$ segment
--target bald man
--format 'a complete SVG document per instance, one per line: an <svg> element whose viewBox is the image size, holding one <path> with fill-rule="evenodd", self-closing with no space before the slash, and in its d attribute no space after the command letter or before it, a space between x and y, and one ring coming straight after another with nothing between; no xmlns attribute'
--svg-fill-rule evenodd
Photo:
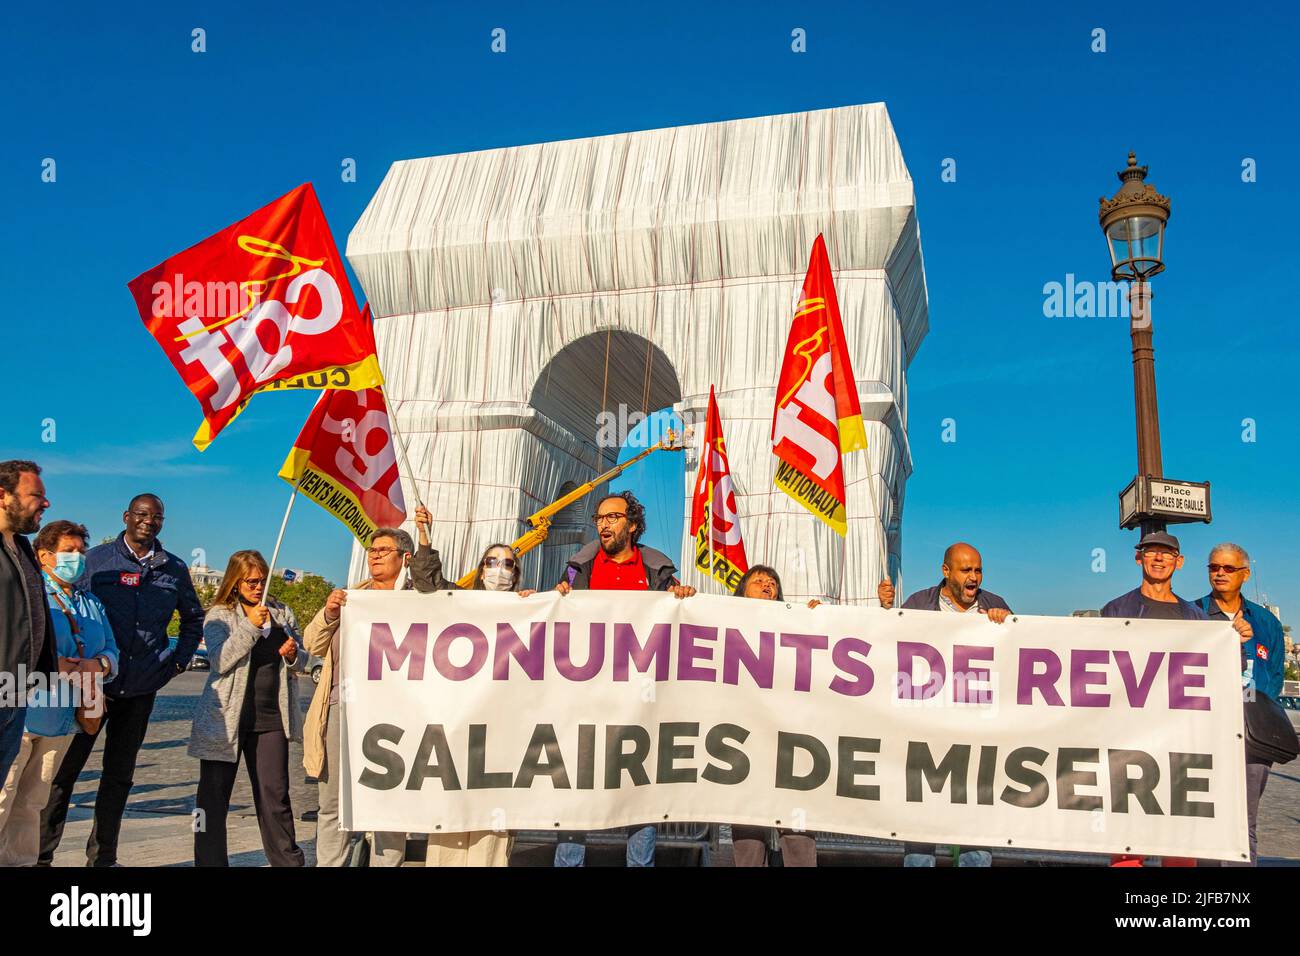
<svg viewBox="0 0 1300 956"><path fill-rule="evenodd" d="M1001 623L1013 612L1000 596L981 588L983 574L981 556L973 546L959 542L946 548L941 566L942 580L936 585L914 593L903 604L904 609L965 613L971 611L984 614L994 623ZM882 608L892 608L895 596L892 582L887 579L878 584L878 595Z"/></svg>
<svg viewBox="0 0 1300 956"><path fill-rule="evenodd" d="M904 609L924 610L955 613L983 613L994 623L1001 623L1013 612L1001 597L981 588L983 572L980 553L969 544L958 542L946 548L941 567L942 579L938 584L912 594L903 604ZM904 844L904 867L934 867L936 863L936 846L909 842ZM957 867L983 868L992 866L991 850L983 847L958 848ZM887 579L878 584L878 596L884 609L892 607L895 596L892 582Z"/></svg>

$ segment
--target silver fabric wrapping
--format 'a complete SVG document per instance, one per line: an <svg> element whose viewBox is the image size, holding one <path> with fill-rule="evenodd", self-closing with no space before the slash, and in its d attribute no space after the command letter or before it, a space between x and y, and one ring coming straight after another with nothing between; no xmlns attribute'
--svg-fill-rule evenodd
<svg viewBox="0 0 1300 956"><path fill-rule="evenodd" d="M395 162L350 235L346 250L372 308L386 388L411 460L401 473L408 505L421 498L435 515L434 541L452 578L470 567L487 544L511 541L526 529L525 516L613 463L618 450L599 415L651 411L669 405L702 424L711 384L718 393L749 561L778 567L789 599L872 600L886 564L898 575L903 492L908 473L906 369L928 329L928 304L912 184L884 104L866 105ZM849 536L843 540L771 485L776 463L769 447L775 384L812 242L824 232L867 428L869 450L845 456ZM548 588L558 579L565 560L590 533L591 497L559 517L548 544L525 558L524 583ZM682 496L681 541L646 541L679 558L683 579L711 592L721 588L692 569L693 543L686 534L697 455L690 455ZM352 578L365 577L362 553L354 547Z"/></svg>

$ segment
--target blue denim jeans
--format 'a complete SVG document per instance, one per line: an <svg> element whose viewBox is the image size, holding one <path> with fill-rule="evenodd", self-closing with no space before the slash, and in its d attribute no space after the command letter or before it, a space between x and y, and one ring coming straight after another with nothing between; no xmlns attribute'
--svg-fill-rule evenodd
<svg viewBox="0 0 1300 956"><path fill-rule="evenodd" d="M25 721L26 706L12 707L0 706L0 783L7 779L9 771L20 750Z"/></svg>
<svg viewBox="0 0 1300 956"><path fill-rule="evenodd" d="M654 826L630 827L626 845L626 867L654 867L657 832ZM554 862L554 867L579 867L585 865L586 843L586 833L562 833L556 847Z"/></svg>

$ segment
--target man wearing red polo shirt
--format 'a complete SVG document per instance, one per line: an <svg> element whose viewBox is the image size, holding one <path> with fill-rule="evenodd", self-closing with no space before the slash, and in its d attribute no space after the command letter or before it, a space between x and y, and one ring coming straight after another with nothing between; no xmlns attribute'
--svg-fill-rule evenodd
<svg viewBox="0 0 1300 956"><path fill-rule="evenodd" d="M680 599L694 595L696 589L678 582L673 561L661 552L638 544L646 526L644 508L630 491L606 496L600 501L593 516L599 540L586 544L569 562L564 577L555 589L564 595L575 589L668 591ZM626 848L626 866L654 866L656 828L648 825L634 828L628 837ZM585 859L585 833L561 833L553 864L558 867L583 866Z"/></svg>

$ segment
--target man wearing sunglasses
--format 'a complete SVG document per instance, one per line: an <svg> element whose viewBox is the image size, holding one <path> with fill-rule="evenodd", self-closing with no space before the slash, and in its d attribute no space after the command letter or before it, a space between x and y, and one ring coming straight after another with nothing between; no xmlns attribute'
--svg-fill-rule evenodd
<svg viewBox="0 0 1300 956"><path fill-rule="evenodd" d="M105 687L105 715L97 734L77 733L63 759L41 817L41 845L38 865L49 865L60 842L73 789L100 733L105 736L102 771L95 800L94 823L86 846L88 866L109 867L116 865L122 817L132 784L138 754L144 740L157 692L174 677L186 670L202 636L204 616L185 561L164 549L158 537L165 521L162 499L147 493L134 496L123 515L124 531L114 540L86 552L85 569L75 586L96 596L104 606L120 654L118 676ZM173 652L166 632L174 613L180 615L179 636Z"/></svg>
<svg viewBox="0 0 1300 956"><path fill-rule="evenodd" d="M1276 700L1282 689L1285 669L1285 649L1281 622L1264 607L1246 599L1240 591L1251 575L1250 558L1240 545L1225 542L1215 547L1209 556L1208 569L1211 592L1195 603L1213 620L1230 621L1241 643L1243 685L1247 694L1264 694ZM1222 863L1226 866L1256 865L1257 860L1257 821L1259 805L1272 764L1248 754L1246 758L1246 778L1250 863Z"/></svg>
<svg viewBox="0 0 1300 956"><path fill-rule="evenodd" d="M598 539L585 545L569 562L564 577L554 589L565 595L574 590L630 590L671 592L679 599L694 596L695 589L678 581L673 561L658 550L638 545L647 523L644 508L630 491L608 495L599 502L592 517ZM654 825L632 827L626 843L626 864L630 867L653 866L657 834ZM569 832L559 834L554 860L556 867L572 867L585 865L585 834Z"/></svg>

